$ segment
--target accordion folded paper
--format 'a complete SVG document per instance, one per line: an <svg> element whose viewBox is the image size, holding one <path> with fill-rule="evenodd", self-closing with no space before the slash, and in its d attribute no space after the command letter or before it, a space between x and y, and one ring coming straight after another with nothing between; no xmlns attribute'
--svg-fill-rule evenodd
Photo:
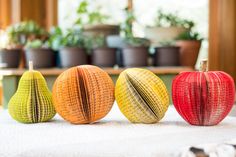
<svg viewBox="0 0 236 157"><path fill-rule="evenodd" d="M66 120L74 124L78 124L91 123L96 121L104 117L110 110L114 102L114 85L111 79L107 73L101 69L95 66L87 65L84 65L71 68L62 73L56 80L53 87L53 100L56 111Z"/></svg>
<svg viewBox="0 0 236 157"><path fill-rule="evenodd" d="M183 118L189 123L193 125L202 125L204 126L215 125L222 121L226 117L230 111L234 103L235 91L234 80L227 74L223 72L219 71L207 71L207 60L203 60L202 63L200 72L184 72L178 75L174 80L172 86L172 96L174 105L176 109Z"/></svg>
<svg viewBox="0 0 236 157"><path fill-rule="evenodd" d="M38 71L33 70L32 63L31 61L29 65L30 69L30 70L24 73L19 82L19 84L18 88L16 92L10 100L9 103L9 112L12 117L16 120L23 123L31 123L44 122L49 120L53 118L56 112L52 103L52 96L47 86L47 84L41 73Z"/></svg>
<svg viewBox="0 0 236 157"><path fill-rule="evenodd" d="M126 70L121 73L117 81L115 89L115 95L117 103L122 113L126 116L128 120L134 123L154 123L160 121L163 117L168 108L169 104L169 98L168 93L166 87L160 78L159 78L149 70L142 69L136 68L132 68Z"/></svg>

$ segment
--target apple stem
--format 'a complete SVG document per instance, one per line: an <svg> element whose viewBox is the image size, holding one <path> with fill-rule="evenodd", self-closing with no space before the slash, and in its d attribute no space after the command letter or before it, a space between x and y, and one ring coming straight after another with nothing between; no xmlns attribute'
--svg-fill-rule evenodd
<svg viewBox="0 0 236 157"><path fill-rule="evenodd" d="M29 61L29 71L33 71L33 61Z"/></svg>
<svg viewBox="0 0 236 157"><path fill-rule="evenodd" d="M201 61L200 66L200 71L204 72L208 71L208 61L209 60L205 59Z"/></svg>

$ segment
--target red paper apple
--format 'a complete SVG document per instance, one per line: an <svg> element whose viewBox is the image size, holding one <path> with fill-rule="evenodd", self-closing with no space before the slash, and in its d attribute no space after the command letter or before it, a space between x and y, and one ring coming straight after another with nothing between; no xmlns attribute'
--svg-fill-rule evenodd
<svg viewBox="0 0 236 157"><path fill-rule="evenodd" d="M207 71L207 60L201 62L201 70L198 72L184 72L180 74L173 80L172 89L172 97L174 105L179 114L189 123L193 125L197 125L206 126L215 125L222 121L228 114L232 108L235 98L235 88L234 81L232 77L226 73L221 71Z"/></svg>

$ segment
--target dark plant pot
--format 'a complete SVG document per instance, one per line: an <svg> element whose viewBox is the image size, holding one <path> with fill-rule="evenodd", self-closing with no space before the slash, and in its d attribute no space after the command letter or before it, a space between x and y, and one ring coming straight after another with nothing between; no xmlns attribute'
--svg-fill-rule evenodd
<svg viewBox="0 0 236 157"><path fill-rule="evenodd" d="M122 50L123 49L118 48L117 51L116 55L117 61L116 59L117 64L119 67L123 67L124 66L123 63Z"/></svg>
<svg viewBox="0 0 236 157"><path fill-rule="evenodd" d="M26 67L28 67L28 65L29 61L33 61L34 68L47 68L54 67L55 65L55 54L53 50L45 48L35 48L37 49L29 48L31 49L26 49L25 53L26 55Z"/></svg>
<svg viewBox="0 0 236 157"><path fill-rule="evenodd" d="M21 49L0 49L0 68L18 68L20 62L21 54Z"/></svg>
<svg viewBox="0 0 236 157"><path fill-rule="evenodd" d="M149 51L148 47L126 47L122 49L122 55L123 65L126 67L140 67L147 66L148 64L148 57Z"/></svg>
<svg viewBox="0 0 236 157"><path fill-rule="evenodd" d="M154 64L157 66L178 66L180 65L179 61L180 51L180 47L171 46L169 47L159 47L155 49L154 60Z"/></svg>
<svg viewBox="0 0 236 157"><path fill-rule="evenodd" d="M176 42L176 45L180 47L180 62L181 66L190 66L194 68L196 63L201 46L201 41L191 40L180 40Z"/></svg>
<svg viewBox="0 0 236 157"><path fill-rule="evenodd" d="M59 52L58 50L54 50L55 56L55 61L56 67L61 67L61 64Z"/></svg>
<svg viewBox="0 0 236 157"><path fill-rule="evenodd" d="M60 49L59 53L61 64L61 65L63 68L76 66L79 65L88 64L88 58L86 52L86 50L82 48L78 47L65 47L61 49Z"/></svg>
<svg viewBox="0 0 236 157"><path fill-rule="evenodd" d="M117 49L115 48L109 48L105 47L103 48L97 48L93 50L92 55L92 64L97 66L106 67L113 67L116 63L116 53Z"/></svg>

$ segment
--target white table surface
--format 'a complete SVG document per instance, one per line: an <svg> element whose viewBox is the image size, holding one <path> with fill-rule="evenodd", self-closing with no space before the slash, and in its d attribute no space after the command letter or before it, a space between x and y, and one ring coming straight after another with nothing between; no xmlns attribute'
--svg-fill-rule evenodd
<svg viewBox="0 0 236 157"><path fill-rule="evenodd" d="M169 108L164 118L158 124L133 124L128 122L120 112L116 104L114 104L112 111L103 119L95 124L87 125L73 125L63 120L57 114L51 122L34 124L22 124L15 121L11 118L6 110L1 110L0 115L0 157L96 157L168 157L172 156L182 148L189 146L210 143L221 143L236 138L236 117L227 117L223 122L216 126L210 127L203 127L191 126L184 121L178 114L173 107Z"/></svg>

